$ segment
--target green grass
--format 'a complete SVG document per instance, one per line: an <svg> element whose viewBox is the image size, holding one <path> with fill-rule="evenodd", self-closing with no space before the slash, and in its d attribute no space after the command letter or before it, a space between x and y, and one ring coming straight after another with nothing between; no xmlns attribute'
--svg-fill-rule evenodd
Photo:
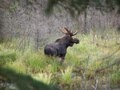
<svg viewBox="0 0 120 90"><path fill-rule="evenodd" d="M4 51L0 51L0 65L6 64L7 62L11 62L15 61L17 56L16 57L16 52L13 50L2 50Z"/></svg>
<svg viewBox="0 0 120 90"><path fill-rule="evenodd" d="M115 65L111 66L115 61L120 60L120 51L119 49L120 45L120 41L117 41L116 35L114 33L112 34L114 38L102 39L101 40L100 35L97 36L99 36L93 44L93 37L90 35L77 35L77 36L80 40L80 44L76 44L72 47L68 48L67 51L66 57L64 62L63 65L60 65L59 62L60 59L55 57L49 57L45 56L43 52L43 48L41 49L37 52L32 51L30 47L25 48L25 50L16 49L17 44L15 42L9 42L9 46L8 46L4 43L0 43L0 64L2 68L6 68L10 69L19 74L28 75L29 75L34 79L43 83L47 85L56 85L63 90L71 90L76 89L74 90L80 89L82 90L83 88L87 90L90 89L94 90L93 89L93 88L96 84L96 80L98 80L98 84L97 85L98 89L102 90L105 84L107 89L108 88L120 88L119 86L120 76L120 65ZM10 74L6 75L6 79L8 76ZM4 74L10 73L6 71L6 73ZM14 77L13 77L9 79L14 79Z"/></svg>
<svg viewBox="0 0 120 90"><path fill-rule="evenodd" d="M119 87L120 83L120 70L119 70L115 72L110 75L110 76L111 87L115 88L113 87Z"/></svg>
<svg viewBox="0 0 120 90"><path fill-rule="evenodd" d="M51 73L36 73L38 74L33 74L33 78L42 82L48 85L52 84L51 83L52 75Z"/></svg>
<svg viewBox="0 0 120 90"><path fill-rule="evenodd" d="M60 79L61 83L66 84L70 84L72 81L72 67L68 67L64 70L61 70L61 78Z"/></svg>

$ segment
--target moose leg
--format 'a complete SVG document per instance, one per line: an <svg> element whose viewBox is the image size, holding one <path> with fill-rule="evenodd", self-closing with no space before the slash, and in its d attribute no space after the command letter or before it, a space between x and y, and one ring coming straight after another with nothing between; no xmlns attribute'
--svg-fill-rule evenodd
<svg viewBox="0 0 120 90"><path fill-rule="evenodd" d="M60 65L62 65L62 63L63 63L65 58L63 57L65 56L61 57Z"/></svg>

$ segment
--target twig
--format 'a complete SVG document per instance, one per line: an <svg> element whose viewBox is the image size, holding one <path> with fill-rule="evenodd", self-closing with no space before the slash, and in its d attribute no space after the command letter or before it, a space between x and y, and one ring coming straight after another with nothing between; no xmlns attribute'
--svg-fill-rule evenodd
<svg viewBox="0 0 120 90"><path fill-rule="evenodd" d="M91 85L94 90L97 90L98 84L98 78L96 78L95 81L95 85Z"/></svg>
<svg viewBox="0 0 120 90"><path fill-rule="evenodd" d="M120 50L120 46L118 49L113 52L113 53L108 56L104 57L100 59L101 61L101 59L104 60L111 57L117 52Z"/></svg>
<svg viewBox="0 0 120 90"><path fill-rule="evenodd" d="M120 64L120 59L117 60L117 61L105 67L95 70L96 73L100 72L104 70L113 66L116 65Z"/></svg>
<svg viewBox="0 0 120 90"><path fill-rule="evenodd" d="M93 71L94 73L95 70L88 69L88 68L76 67L77 69L72 70L75 72L80 72L81 70L86 71L84 70Z"/></svg>
<svg viewBox="0 0 120 90"><path fill-rule="evenodd" d="M97 43L96 45L102 47L109 48L113 47L118 46L120 45L120 43L117 43L113 45L109 46L105 45L101 45Z"/></svg>
<svg viewBox="0 0 120 90"><path fill-rule="evenodd" d="M87 68L75 67L78 69L76 70L72 70L75 72L80 72L82 70L86 71L85 70L91 71L97 73L101 72L102 71L115 65L116 65L120 64L120 59L117 60L117 61L107 66L96 70L92 70Z"/></svg>

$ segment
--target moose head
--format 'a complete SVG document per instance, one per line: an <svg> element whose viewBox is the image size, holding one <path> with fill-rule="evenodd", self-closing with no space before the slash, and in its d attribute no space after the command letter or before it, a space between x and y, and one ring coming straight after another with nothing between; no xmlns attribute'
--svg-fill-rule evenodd
<svg viewBox="0 0 120 90"><path fill-rule="evenodd" d="M75 36L78 32L79 31L74 32L74 33L69 30L66 28L60 28L60 31L65 34L65 36L56 40L54 43L49 44L45 46L44 51L45 55L52 56L56 56L61 58L60 64L61 63L62 64L65 58L65 57L67 50L68 47L72 47L74 44L78 44L79 42L80 41L76 38L73 38L73 36Z"/></svg>

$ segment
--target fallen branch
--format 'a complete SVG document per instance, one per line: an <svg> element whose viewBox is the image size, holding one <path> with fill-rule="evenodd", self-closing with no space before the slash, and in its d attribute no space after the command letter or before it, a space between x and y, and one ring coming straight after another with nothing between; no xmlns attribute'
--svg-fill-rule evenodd
<svg viewBox="0 0 120 90"><path fill-rule="evenodd" d="M117 61L105 67L95 70L95 73L98 73L107 69L115 65L119 65L120 63L120 59L117 60Z"/></svg>
<svg viewBox="0 0 120 90"><path fill-rule="evenodd" d="M98 44L99 43L95 44L100 47L109 48L116 47L114 46L119 46L120 44L120 43L116 43L116 44L110 46Z"/></svg>
<svg viewBox="0 0 120 90"><path fill-rule="evenodd" d="M117 60L115 60L117 61L105 67L98 69L94 70L86 68L78 67L77 67L72 71L76 72L80 72L82 70L83 71L87 71L85 70L91 71L97 73L98 73L107 69L115 65L119 65L120 63L120 58ZM76 68L77 68L77 69L76 70Z"/></svg>
<svg viewBox="0 0 120 90"><path fill-rule="evenodd" d="M108 56L102 58L99 60L104 60L111 57L120 50L120 47L118 47L118 49L113 52L113 53Z"/></svg>
<svg viewBox="0 0 120 90"><path fill-rule="evenodd" d="M94 73L95 70L88 69L88 68L77 67L72 71L76 72L80 72L81 70L84 71L88 70L89 71L93 71ZM77 69L76 70L76 68L77 68Z"/></svg>

